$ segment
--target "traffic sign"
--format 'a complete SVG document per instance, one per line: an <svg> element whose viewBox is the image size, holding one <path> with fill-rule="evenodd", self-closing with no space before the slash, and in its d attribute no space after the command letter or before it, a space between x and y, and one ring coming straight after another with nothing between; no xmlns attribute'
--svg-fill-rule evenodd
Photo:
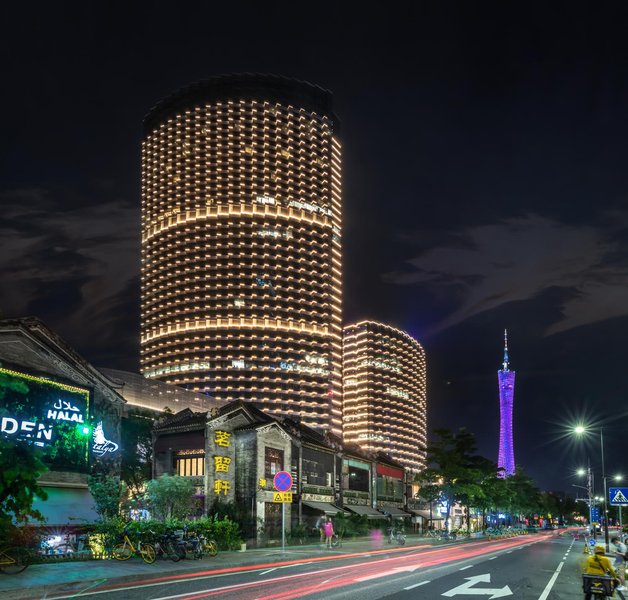
<svg viewBox="0 0 628 600"><path fill-rule="evenodd" d="M596 545L596 540L592 538L588 542L591 547L592 545L592 547Z"/></svg>
<svg viewBox="0 0 628 600"><path fill-rule="evenodd" d="M594 522L599 522L600 520L600 512L599 507L595 506L591 508L591 521Z"/></svg>
<svg viewBox="0 0 628 600"><path fill-rule="evenodd" d="M293 482L292 477L290 473L285 471L280 471L275 474L273 480L273 485L275 489L280 492L285 492L289 491L292 487Z"/></svg>
<svg viewBox="0 0 628 600"><path fill-rule="evenodd" d="M273 495L273 502L276 503L292 503L292 492L274 492Z"/></svg>
<svg viewBox="0 0 628 600"><path fill-rule="evenodd" d="M621 506L628 505L628 488L622 487L624 488L609 488L609 504L616 506Z"/></svg>

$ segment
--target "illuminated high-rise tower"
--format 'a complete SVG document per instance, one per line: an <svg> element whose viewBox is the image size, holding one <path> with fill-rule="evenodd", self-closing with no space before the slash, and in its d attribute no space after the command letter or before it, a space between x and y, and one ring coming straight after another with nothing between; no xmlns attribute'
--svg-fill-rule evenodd
<svg viewBox="0 0 628 600"><path fill-rule="evenodd" d="M372 321L365 321L352 325L344 327L344 345L343 434L345 442L356 443L367 451L388 453L394 459L408 468L417 471L424 469L426 465L426 360L425 352L420 343L406 333L388 325Z"/></svg>
<svg viewBox="0 0 628 600"><path fill-rule="evenodd" d="M500 403L500 432L498 462L498 467L502 469L499 475L505 477L513 475L515 471L514 450L514 444L512 427L514 394L515 376L515 372L509 369L507 330L504 331L504 355L503 368L498 371L498 380Z"/></svg>
<svg viewBox="0 0 628 600"><path fill-rule="evenodd" d="M142 158L141 372L146 376L212 395L217 401L252 400L273 415L297 418L307 425L341 433L342 386L341 253L341 150L338 121L332 110L332 93L314 85L277 76L231 75L194 83L159 102L144 119Z"/></svg>

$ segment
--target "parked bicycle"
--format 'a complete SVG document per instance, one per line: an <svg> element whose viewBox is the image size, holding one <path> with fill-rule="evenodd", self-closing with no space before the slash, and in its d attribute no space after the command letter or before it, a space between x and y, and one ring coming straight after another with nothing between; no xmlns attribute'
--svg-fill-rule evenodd
<svg viewBox="0 0 628 600"><path fill-rule="evenodd" d="M187 558L190 553L192 559L201 559L205 555L212 557L217 555L218 551L217 541L211 539L207 539L204 535L200 535L185 528L174 533L177 538L177 552L180 558Z"/></svg>
<svg viewBox="0 0 628 600"><path fill-rule="evenodd" d="M17 574L23 572L32 562L33 558L29 549L17 546L12 546L0 550L0 572L7 574Z"/></svg>
<svg viewBox="0 0 628 600"><path fill-rule="evenodd" d="M431 529L427 531L426 536L433 539L440 540L441 538L441 536L439 532Z"/></svg>
<svg viewBox="0 0 628 600"><path fill-rule="evenodd" d="M121 561L130 559L134 555L138 555L148 564L154 563L156 559L156 552L154 546L150 544L141 542L141 534L138 534L138 540L135 545L128 537L128 531L125 527L124 533L123 542L116 545L112 551L113 558Z"/></svg>
<svg viewBox="0 0 628 600"><path fill-rule="evenodd" d="M398 545L405 545L406 541L406 535L403 528L390 527L388 530L388 543L392 544L394 540Z"/></svg>
<svg viewBox="0 0 628 600"><path fill-rule="evenodd" d="M176 537L173 533L166 533L159 536L157 540L154 543L156 557L161 558L168 558L174 562L179 562L181 558L178 547L178 541ZM148 532L152 535L155 541L156 535L153 531Z"/></svg>
<svg viewBox="0 0 628 600"><path fill-rule="evenodd" d="M83 553L89 553L90 549L88 545L88 537L86 534L74 535L67 532L63 542L54 548L54 553L63 556L70 556Z"/></svg>

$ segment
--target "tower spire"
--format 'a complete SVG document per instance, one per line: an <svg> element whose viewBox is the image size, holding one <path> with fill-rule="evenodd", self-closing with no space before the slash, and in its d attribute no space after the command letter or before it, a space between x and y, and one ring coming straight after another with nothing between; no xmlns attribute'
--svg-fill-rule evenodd
<svg viewBox="0 0 628 600"><path fill-rule="evenodd" d="M505 329L504 332L504 353L503 370L506 371L508 370L509 361L508 352L508 346L507 329Z"/></svg>

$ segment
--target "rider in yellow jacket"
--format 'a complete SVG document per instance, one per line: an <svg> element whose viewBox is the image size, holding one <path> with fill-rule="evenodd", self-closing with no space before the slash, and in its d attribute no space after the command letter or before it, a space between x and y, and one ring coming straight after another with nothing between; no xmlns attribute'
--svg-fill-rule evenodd
<svg viewBox="0 0 628 600"><path fill-rule="evenodd" d="M594 553L587 558L585 565L584 573L591 575L596 575L601 576L608 575L617 580L617 575L609 558L605 556L605 548L597 544L594 548Z"/></svg>

